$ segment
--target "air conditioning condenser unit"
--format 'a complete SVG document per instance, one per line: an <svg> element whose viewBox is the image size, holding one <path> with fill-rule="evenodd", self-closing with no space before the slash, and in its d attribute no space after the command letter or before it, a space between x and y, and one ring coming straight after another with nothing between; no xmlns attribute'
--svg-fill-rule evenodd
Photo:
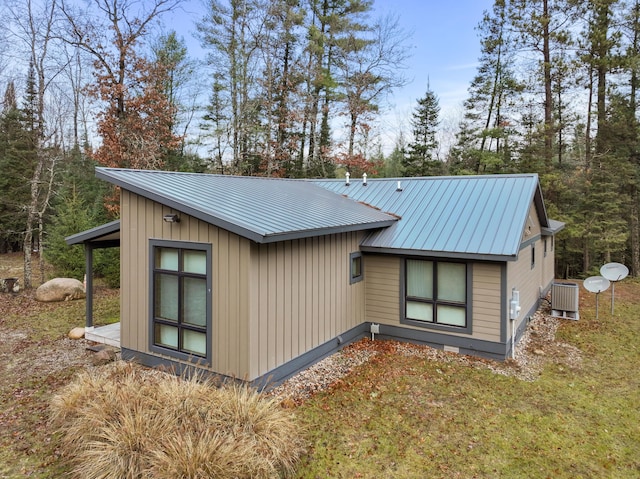
<svg viewBox="0 0 640 479"><path fill-rule="evenodd" d="M552 316L555 317L576 320L580 319L578 310L579 302L579 286L575 283L553 283L551 291L551 302Z"/></svg>

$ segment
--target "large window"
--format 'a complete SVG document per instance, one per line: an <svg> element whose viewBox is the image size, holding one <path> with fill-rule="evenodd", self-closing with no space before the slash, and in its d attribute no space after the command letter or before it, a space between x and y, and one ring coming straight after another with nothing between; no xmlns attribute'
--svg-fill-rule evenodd
<svg viewBox="0 0 640 479"><path fill-rule="evenodd" d="M153 350L185 358L209 358L211 302L210 245L152 241L151 254L152 265L151 334Z"/></svg>
<svg viewBox="0 0 640 479"><path fill-rule="evenodd" d="M405 281L404 322L419 325L436 325L457 328L467 328L467 265L462 263L413 259L405 259Z"/></svg>

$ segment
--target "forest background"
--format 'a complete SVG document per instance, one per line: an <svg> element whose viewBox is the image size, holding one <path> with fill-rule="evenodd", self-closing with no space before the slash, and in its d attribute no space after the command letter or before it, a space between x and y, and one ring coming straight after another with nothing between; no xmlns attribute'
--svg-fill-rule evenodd
<svg viewBox="0 0 640 479"><path fill-rule="evenodd" d="M604 262L617 261L627 264L635 277L640 273L640 226L639 222L640 148L637 97L640 63L640 0L496 0L477 25L481 56L456 126L441 123L438 94L428 86L387 154L381 142L379 122L394 91L405 85L411 38L393 14L375 17L372 0L208 0L193 30L207 56L203 63L191 59L186 41L167 27L184 6L183 0L0 0L4 28L0 33L0 87L3 92L0 115L0 253L24 251L25 287L30 287L36 273L32 252L39 252L41 280L46 258L62 274L82 274L83 252L66 247L64 237L118 217L118 192L94 178L94 166L101 166L285 177L339 177L344 175L401 176L538 173L549 216L568 224L556 240L556 272L559 277L584 277L595 273ZM98 273L117 282L118 251L105 249L96 259Z"/></svg>

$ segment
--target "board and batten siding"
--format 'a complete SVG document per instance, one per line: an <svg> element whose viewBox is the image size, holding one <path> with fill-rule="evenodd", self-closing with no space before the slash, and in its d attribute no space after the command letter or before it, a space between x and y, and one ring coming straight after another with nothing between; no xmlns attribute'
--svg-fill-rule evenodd
<svg viewBox="0 0 640 479"><path fill-rule="evenodd" d="M529 219L522 236L521 245L517 261L507 263L507 294L505 299L507 311L509 311L509 303L511 299L513 287L519 292L521 312L516 322L516 328L520 328L522 323L526 320L526 316L533 307L538 305L541 289L545 288L548 281L544 277L548 268L544 256L544 246L541 235L541 226L535 209L532 205L529 215ZM532 269L532 246L534 247L535 261Z"/></svg>
<svg viewBox="0 0 640 479"><path fill-rule="evenodd" d="M250 310L250 368L248 380L259 377L312 349L334 339L339 335L364 322L364 281L350 284L350 253L358 251L362 233L352 232L265 244L251 244L251 269L250 292L247 299Z"/></svg>
<svg viewBox="0 0 640 479"><path fill-rule="evenodd" d="M366 321L419 330L430 330L400 323L400 313L401 265L403 257L389 255L364 255L363 262L365 269L366 297L365 296ZM467 263L471 269L473 289L471 293L472 301L472 334L446 332L450 335L468 337L489 341L500 342L502 266L497 263Z"/></svg>
<svg viewBox="0 0 640 479"><path fill-rule="evenodd" d="M163 221L163 215L177 212L156 202L123 190L121 196L121 343L124 348L157 356L149 350L149 325L150 321L149 300L150 291L149 264L149 239L157 239L212 244L212 363L208 370L241 378L249 373L248 331L249 304L247 300L250 271L250 241L239 236L180 212L180 223L168 223Z"/></svg>
<svg viewBox="0 0 640 479"><path fill-rule="evenodd" d="M541 241L542 253L541 251L542 259L542 286L545 288L549 288L555 278L555 238L551 236L543 236ZM546 254L544 247L545 241L546 239Z"/></svg>

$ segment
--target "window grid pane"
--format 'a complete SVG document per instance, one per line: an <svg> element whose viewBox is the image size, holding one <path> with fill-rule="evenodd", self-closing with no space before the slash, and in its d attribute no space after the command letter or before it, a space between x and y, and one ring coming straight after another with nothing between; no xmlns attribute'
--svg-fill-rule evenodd
<svg viewBox="0 0 640 479"><path fill-rule="evenodd" d="M459 263L437 263L438 299L442 301L448 301L464 303L466 298L466 265Z"/></svg>
<svg viewBox="0 0 640 479"><path fill-rule="evenodd" d="M466 313L465 308L441 304L437 306L437 315L438 323L443 324L454 326L464 327L466 324Z"/></svg>
<svg viewBox="0 0 640 479"><path fill-rule="evenodd" d="M155 317L172 321L178 321L178 306L179 302L178 293L178 276L160 273L156 274L155 289Z"/></svg>
<svg viewBox="0 0 640 479"><path fill-rule="evenodd" d="M156 253L156 268L161 269L173 271L179 271L179 258L178 251L174 249L166 248L157 248Z"/></svg>
<svg viewBox="0 0 640 479"><path fill-rule="evenodd" d="M183 280L183 321L186 323L199 326L206 326L206 280L197 278L191 278L185 277Z"/></svg>
<svg viewBox="0 0 640 479"><path fill-rule="evenodd" d="M206 355L206 334L185 329L182 332L183 345L183 349L186 351L197 355L204 356Z"/></svg>
<svg viewBox="0 0 640 479"><path fill-rule="evenodd" d="M199 274L206 275L206 252L202 251L186 250L183 253L183 270L187 272Z"/></svg>
<svg viewBox="0 0 640 479"><path fill-rule="evenodd" d="M433 263L429 261L415 260L407 260L406 266L407 274L407 296L425 299L433 299Z"/></svg>
<svg viewBox="0 0 640 479"><path fill-rule="evenodd" d="M408 319L412 319L416 320L429 322L433 322L433 308L432 304L419 302L407 301L407 310L406 315Z"/></svg>

